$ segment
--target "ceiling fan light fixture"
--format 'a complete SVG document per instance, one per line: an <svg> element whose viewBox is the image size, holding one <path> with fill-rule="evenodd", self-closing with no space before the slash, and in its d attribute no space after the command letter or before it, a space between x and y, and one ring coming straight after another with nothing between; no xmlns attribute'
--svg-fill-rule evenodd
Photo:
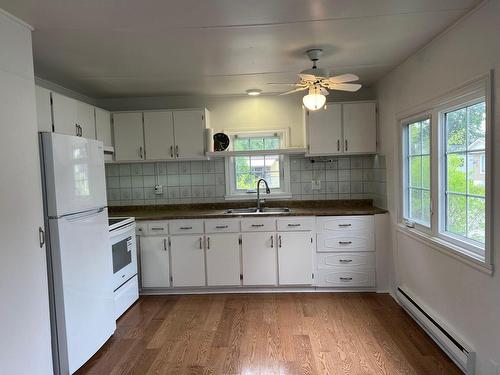
<svg viewBox="0 0 500 375"><path fill-rule="evenodd" d="M319 88L315 87L310 87L308 95L303 96L303 103L304 105L308 110L315 111L320 109L325 105L326 101L326 96L321 94Z"/></svg>
<svg viewBox="0 0 500 375"><path fill-rule="evenodd" d="M250 96L257 96L261 94L262 92L262 90L260 89L249 89L245 91L247 92L246 93Z"/></svg>

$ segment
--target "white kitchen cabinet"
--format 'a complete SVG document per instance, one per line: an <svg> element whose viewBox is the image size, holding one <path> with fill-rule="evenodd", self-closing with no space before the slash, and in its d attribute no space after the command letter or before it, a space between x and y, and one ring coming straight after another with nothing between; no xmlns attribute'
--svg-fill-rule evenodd
<svg viewBox="0 0 500 375"><path fill-rule="evenodd" d="M96 139L102 141L105 148L112 148L113 146L112 134L111 125L111 114L107 111L99 108L95 108Z"/></svg>
<svg viewBox="0 0 500 375"><path fill-rule="evenodd" d="M343 118L344 144L344 151L347 153L376 153L376 140L377 136L376 131L376 103L372 102L364 102L360 103L349 103L343 104L342 110Z"/></svg>
<svg viewBox="0 0 500 375"><path fill-rule="evenodd" d="M311 285L313 281L313 238L311 232L277 232L279 285Z"/></svg>
<svg viewBox="0 0 500 375"><path fill-rule="evenodd" d="M309 111L306 113L307 121L308 155L328 155L340 153L342 150L342 105L338 104L328 103L326 109L321 109L317 111Z"/></svg>
<svg viewBox="0 0 500 375"><path fill-rule="evenodd" d="M203 235L179 235L177 236L171 236L171 250L172 272L172 282L174 287L184 287L205 286L205 265L204 242Z"/></svg>
<svg viewBox="0 0 500 375"><path fill-rule="evenodd" d="M131 112L127 113L113 113L113 120L114 143L115 151L115 161L137 161L144 160L144 140L142 114L141 112Z"/></svg>
<svg viewBox="0 0 500 375"><path fill-rule="evenodd" d="M155 111L153 112L144 112L144 129L146 157L147 160L166 160L173 159L175 155L174 132L174 123L172 111Z"/></svg>
<svg viewBox="0 0 500 375"><path fill-rule="evenodd" d="M205 158L205 135L204 137L205 127L206 111L202 110L179 110L177 111L173 111L173 117L175 141L175 156L179 159L200 159Z"/></svg>
<svg viewBox="0 0 500 375"><path fill-rule="evenodd" d="M276 243L276 236L275 232L254 232L252 233L242 233L242 258L243 280L243 285L276 285L277 281L277 266Z"/></svg>
<svg viewBox="0 0 500 375"><path fill-rule="evenodd" d="M54 132L61 134L80 136L90 139L95 139L95 128L94 107L90 105L54 92L52 92L52 110L53 116Z"/></svg>
<svg viewBox="0 0 500 375"><path fill-rule="evenodd" d="M39 86L35 86L35 92L37 111L37 116L38 132L52 132L52 125L51 102L51 94L50 90L44 88Z"/></svg>
<svg viewBox="0 0 500 375"><path fill-rule="evenodd" d="M236 286L240 285L240 256L239 233L226 233L224 234L207 234L206 239L207 284L209 286Z"/></svg>
<svg viewBox="0 0 500 375"><path fill-rule="evenodd" d="M141 279L143 288L159 288L170 287L170 269L168 249L168 237L164 236L142 236L140 240Z"/></svg>
<svg viewBox="0 0 500 375"><path fill-rule="evenodd" d="M86 103L81 102L76 100L77 118L77 123L81 129L80 134L83 138L92 139L96 139L95 116L94 107Z"/></svg>
<svg viewBox="0 0 500 375"><path fill-rule="evenodd" d="M315 111L306 111L305 116L307 134L308 156L321 155L352 154L365 154L376 153L376 102L350 102L348 103L327 103L326 109Z"/></svg>

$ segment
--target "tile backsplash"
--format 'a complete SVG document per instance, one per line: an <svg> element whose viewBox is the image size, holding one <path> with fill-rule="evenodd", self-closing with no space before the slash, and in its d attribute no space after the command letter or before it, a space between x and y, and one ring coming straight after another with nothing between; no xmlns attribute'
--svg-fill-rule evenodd
<svg viewBox="0 0 500 375"><path fill-rule="evenodd" d="M149 163L106 164L106 175L108 202L109 206L223 202L225 193L225 173L224 158L206 161L176 161ZM386 192L385 157L381 155L309 158L292 154L290 158L290 177L293 200L350 199L373 199L376 206L386 208ZM163 194L155 194L154 185L163 185ZM317 186L313 190L313 181L318 181Z"/></svg>

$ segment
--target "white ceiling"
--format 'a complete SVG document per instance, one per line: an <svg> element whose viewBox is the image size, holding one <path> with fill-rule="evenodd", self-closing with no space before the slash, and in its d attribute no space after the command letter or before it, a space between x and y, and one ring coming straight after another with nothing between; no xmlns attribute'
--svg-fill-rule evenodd
<svg viewBox="0 0 500 375"><path fill-rule="evenodd" d="M177 0L0 0L0 7L34 26L33 39L36 75L92 97L148 96L182 94L214 95L239 94L250 88L259 88L267 92L275 92L280 89L266 82L294 82L298 72L311 66L303 52L312 47L323 47L326 53L318 65L331 68L334 74L350 72L359 75L364 85L370 85L476 5L478 0Z"/></svg>

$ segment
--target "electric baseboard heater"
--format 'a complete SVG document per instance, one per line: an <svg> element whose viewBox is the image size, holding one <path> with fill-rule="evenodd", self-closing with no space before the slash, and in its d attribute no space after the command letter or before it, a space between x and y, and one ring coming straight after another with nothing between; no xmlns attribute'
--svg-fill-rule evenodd
<svg viewBox="0 0 500 375"><path fill-rule="evenodd" d="M425 307L414 298L411 294L398 286L397 297L400 304L453 361L466 375L474 375L475 369L475 352L443 324L431 316Z"/></svg>

